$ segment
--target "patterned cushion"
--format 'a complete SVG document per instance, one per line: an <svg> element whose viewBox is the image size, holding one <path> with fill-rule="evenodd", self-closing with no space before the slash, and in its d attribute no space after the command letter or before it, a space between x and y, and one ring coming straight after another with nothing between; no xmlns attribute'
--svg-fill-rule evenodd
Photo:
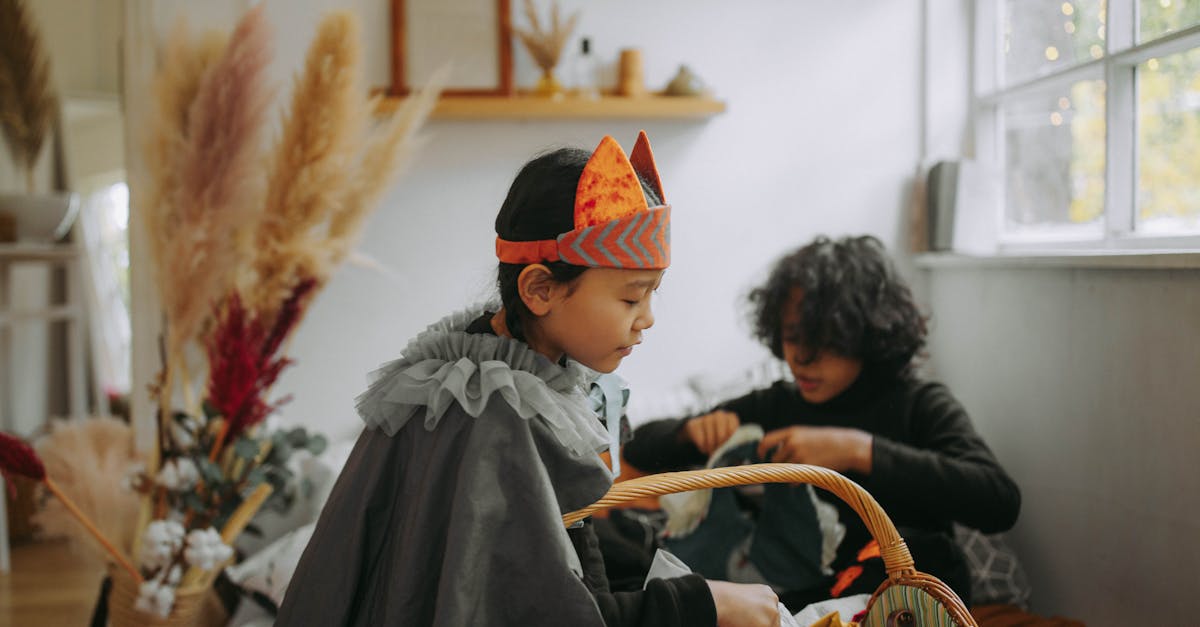
<svg viewBox="0 0 1200 627"><path fill-rule="evenodd" d="M1015 553L1005 540L1003 534L988 535L956 525L954 536L966 555L971 575L972 605L995 604L1008 604L1027 609L1031 592L1030 583Z"/></svg>
<svg viewBox="0 0 1200 627"><path fill-rule="evenodd" d="M905 610L911 612L915 620L912 624L924 627L958 627L946 608L933 596L921 589L907 585L892 585L885 589L883 593L878 597L861 623L865 627L883 627L889 624L889 619L894 613Z"/></svg>

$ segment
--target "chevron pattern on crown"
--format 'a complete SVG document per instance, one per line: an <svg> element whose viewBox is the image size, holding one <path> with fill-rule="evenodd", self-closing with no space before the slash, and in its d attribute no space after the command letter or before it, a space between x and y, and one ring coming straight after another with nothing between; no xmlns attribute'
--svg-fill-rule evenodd
<svg viewBox="0 0 1200 627"><path fill-rule="evenodd" d="M562 261L578 266L634 269L664 269L669 266L670 258L669 242L670 236L670 206L663 206L630 215L605 223L574 230L558 237L558 253Z"/></svg>

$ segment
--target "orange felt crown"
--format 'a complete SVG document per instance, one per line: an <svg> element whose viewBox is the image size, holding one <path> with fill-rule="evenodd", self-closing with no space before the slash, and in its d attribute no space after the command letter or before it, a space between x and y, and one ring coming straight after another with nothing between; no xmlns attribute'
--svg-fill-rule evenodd
<svg viewBox="0 0 1200 627"><path fill-rule="evenodd" d="M629 157L611 136L605 136L586 164L576 189L574 212L574 229L553 239L532 241L510 241L497 237L496 255L502 263L524 264L548 261L562 261L578 266L643 269L665 269L669 264L670 206L665 203L655 207L648 207L638 176L651 186L660 198L664 198L661 183L647 136L642 130Z"/></svg>

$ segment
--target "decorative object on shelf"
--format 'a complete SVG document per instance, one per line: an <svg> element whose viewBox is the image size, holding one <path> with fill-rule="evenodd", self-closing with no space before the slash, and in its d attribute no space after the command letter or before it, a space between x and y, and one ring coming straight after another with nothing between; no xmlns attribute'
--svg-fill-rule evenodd
<svg viewBox="0 0 1200 627"><path fill-rule="evenodd" d="M388 91L391 96L406 96L414 85L430 84L439 70L448 63L453 66L453 82L442 91L447 96L510 96L514 94L513 77L511 11L510 0L457 0L451 3L440 0L391 0L391 84Z"/></svg>
<svg viewBox="0 0 1200 627"><path fill-rule="evenodd" d="M80 204L78 194L62 192L49 194L8 194L0 193L0 224L5 216L10 216L12 223L12 238L7 241L19 241L41 243L53 243L61 240L68 234L78 215ZM0 233L0 241L6 241L2 233Z"/></svg>
<svg viewBox="0 0 1200 627"><path fill-rule="evenodd" d="M620 96L629 97L641 97L647 95L645 83L642 54L640 49L628 48L620 51L618 67L618 87L617 92Z"/></svg>
<svg viewBox="0 0 1200 627"><path fill-rule="evenodd" d="M591 49L591 40L585 36L580 42L580 50L573 60L571 80L571 86L572 96L582 99L591 100L597 99L601 96L600 83L600 70L598 62Z"/></svg>
<svg viewBox="0 0 1200 627"><path fill-rule="evenodd" d="M157 437L145 470L134 477L133 488L142 495L134 552L140 569L133 577L115 572L111 609L114 623L141 624L160 619L174 625L187 624L221 569L232 557L232 545L255 513L286 484L285 453L297 444L292 437L266 433L261 423L284 401L271 401L270 388L290 362L284 348L312 301L356 243L380 193L412 149L414 136L437 100L437 88L427 89L381 120L370 115L379 106L362 84L361 39L357 20L347 12L332 12L321 21L270 150L263 151L272 92L265 73L271 57L271 34L261 4L245 13L232 34L193 36L182 22L164 44L164 56L154 79L155 115L146 128L147 175L134 190L145 201L135 204L147 229L163 311L162 368L151 389L157 398ZM323 437L304 438L303 445L319 453ZM195 389L197 373L207 380L200 394Z"/></svg>
<svg viewBox="0 0 1200 627"><path fill-rule="evenodd" d="M15 164L25 174L26 192L32 194L34 190L34 171L44 143L51 130L58 106L50 77L49 61L41 37L28 10L22 0L0 0L0 129Z"/></svg>
<svg viewBox="0 0 1200 627"><path fill-rule="evenodd" d="M926 213L926 227L925 240L928 251L948 251L953 250L954 216L957 192L959 161L939 161L930 168L925 181L926 201L924 209Z"/></svg>
<svg viewBox="0 0 1200 627"><path fill-rule="evenodd" d="M925 238L930 251L943 251L985 256L995 254L998 246L995 220L998 215L997 199L1002 197L1003 177L994 167L979 161L962 159L936 163L927 174L925 189Z"/></svg>
<svg viewBox="0 0 1200 627"><path fill-rule="evenodd" d="M534 92L543 96L561 96L564 92L563 87L554 74L566 43L578 21L579 13L575 12L563 22L560 18L559 6L557 0L551 0L548 22L544 27L531 0L524 0L525 15L529 22L528 29L513 27L513 31L520 39L543 73Z"/></svg>
<svg viewBox="0 0 1200 627"><path fill-rule="evenodd" d="M686 65L680 65L677 72L667 85L663 93L669 96L700 97L711 95L704 82Z"/></svg>

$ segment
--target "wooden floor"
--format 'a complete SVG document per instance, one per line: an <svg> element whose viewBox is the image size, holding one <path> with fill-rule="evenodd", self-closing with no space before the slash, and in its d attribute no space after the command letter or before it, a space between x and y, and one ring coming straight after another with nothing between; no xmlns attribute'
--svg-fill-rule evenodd
<svg viewBox="0 0 1200 627"><path fill-rule="evenodd" d="M0 574L0 627L85 627L89 624L92 612L104 574L102 565L86 565L61 542L46 542L12 546L12 572Z"/></svg>

